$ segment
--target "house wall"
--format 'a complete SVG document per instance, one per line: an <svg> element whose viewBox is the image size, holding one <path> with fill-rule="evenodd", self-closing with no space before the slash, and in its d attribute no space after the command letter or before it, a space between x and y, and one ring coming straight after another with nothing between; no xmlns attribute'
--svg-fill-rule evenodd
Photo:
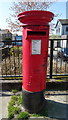
<svg viewBox="0 0 68 120"><path fill-rule="evenodd" d="M68 0L66 3L66 17L68 20Z"/></svg>
<svg viewBox="0 0 68 120"><path fill-rule="evenodd" d="M68 35L68 25L62 25L59 20L57 27L56 28L56 35L61 35L59 36L64 35Z"/></svg>
<svg viewBox="0 0 68 120"><path fill-rule="evenodd" d="M61 35L68 35L68 25L63 25L62 27L62 31Z"/></svg>
<svg viewBox="0 0 68 120"><path fill-rule="evenodd" d="M62 33L62 26L59 20L57 27L56 28L56 35L61 35Z"/></svg>

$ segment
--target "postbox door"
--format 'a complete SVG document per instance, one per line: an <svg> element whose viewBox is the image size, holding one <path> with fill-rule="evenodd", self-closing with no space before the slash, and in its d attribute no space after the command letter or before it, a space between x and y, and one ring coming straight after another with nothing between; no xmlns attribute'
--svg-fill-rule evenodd
<svg viewBox="0 0 68 120"><path fill-rule="evenodd" d="M24 74L24 78L25 82L23 82L23 86L26 90L34 92L37 92L42 90L46 88L46 75L47 63L48 47L48 36L43 36L43 35L41 36L37 35L35 36L36 35L32 36L28 37L28 38L25 43L25 47L27 47L27 51L29 51L25 54L27 54L27 58L25 60L24 58L24 63L25 63L23 67L25 68L23 74Z"/></svg>

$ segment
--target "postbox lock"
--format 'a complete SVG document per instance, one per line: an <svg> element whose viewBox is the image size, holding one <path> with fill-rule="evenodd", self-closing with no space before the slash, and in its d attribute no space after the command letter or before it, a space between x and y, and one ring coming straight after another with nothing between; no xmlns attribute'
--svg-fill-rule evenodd
<svg viewBox="0 0 68 120"><path fill-rule="evenodd" d="M47 65L45 64L43 64L42 67L47 67Z"/></svg>

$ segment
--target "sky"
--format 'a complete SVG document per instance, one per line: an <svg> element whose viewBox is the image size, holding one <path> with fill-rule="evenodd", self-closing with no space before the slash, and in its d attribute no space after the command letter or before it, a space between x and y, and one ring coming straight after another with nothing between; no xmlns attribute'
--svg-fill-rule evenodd
<svg viewBox="0 0 68 120"><path fill-rule="evenodd" d="M0 0L0 29L6 29L7 28L8 30L8 25L6 21L7 20L5 19L10 17L11 10L9 8L13 5L11 4L15 1L13 0ZM54 18L54 22L56 25L56 23L58 19L62 19L66 18L66 13L67 15L66 8L66 1L68 0L59 0L61 1L57 0L59 1L51 5L51 7L47 10L53 12L55 14L59 13L59 16ZM46 0L44 0L44 1L45 1Z"/></svg>

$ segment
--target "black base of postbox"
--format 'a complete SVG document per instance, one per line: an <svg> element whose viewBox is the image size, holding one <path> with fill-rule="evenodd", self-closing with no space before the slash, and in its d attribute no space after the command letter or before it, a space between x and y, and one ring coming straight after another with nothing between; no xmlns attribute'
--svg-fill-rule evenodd
<svg viewBox="0 0 68 120"><path fill-rule="evenodd" d="M45 91L37 92L29 92L23 89L22 96L23 101L22 101L24 109L29 112L32 113L38 113L44 108L45 104L45 99L43 93Z"/></svg>

